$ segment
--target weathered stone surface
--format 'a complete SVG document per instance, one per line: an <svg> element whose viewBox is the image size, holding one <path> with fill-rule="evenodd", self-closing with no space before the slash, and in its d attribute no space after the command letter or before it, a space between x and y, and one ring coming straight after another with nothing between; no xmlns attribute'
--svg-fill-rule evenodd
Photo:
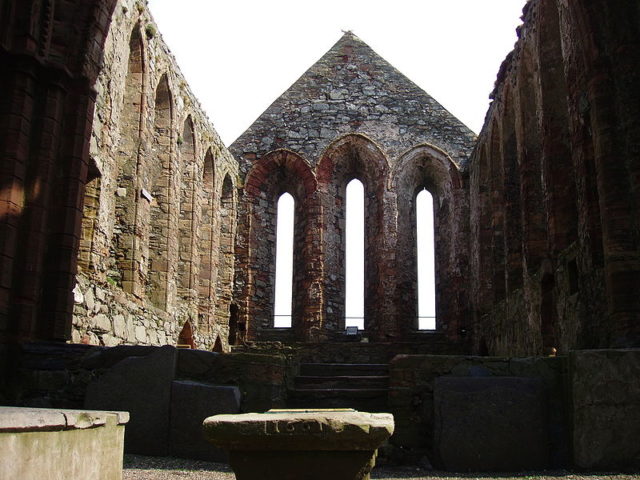
<svg viewBox="0 0 640 480"><path fill-rule="evenodd" d="M366 229L365 242L364 330L372 341L417 341L416 239L415 234L415 193L425 188L434 196L436 283L441 291L436 300L439 316L438 327L452 341L459 340L460 324L467 316L465 262L468 245L468 199L461 179L476 136L466 126L349 31L321 58L313 65L229 147L237 159L245 187L239 206L237 248L238 276L234 294L250 340L263 340L272 335L275 272L276 204L283 191L293 192L299 209L294 272L292 317L294 336L298 341L319 341L344 337L344 245L345 185L357 177L367 193L365 204ZM282 334L279 340L290 341L291 335ZM250 268L261 273L252 279Z"/></svg>
<svg viewBox="0 0 640 480"><path fill-rule="evenodd" d="M220 415L206 419L203 426L206 437L212 443L229 451L231 464L237 477L244 480L259 479L282 479L291 480L303 478L314 480L330 478L338 480L368 480L375 461L376 450L394 432L393 415L348 411L270 411L264 414Z"/></svg>
<svg viewBox="0 0 640 480"><path fill-rule="evenodd" d="M113 412L0 407L0 448L3 454L0 458L0 479L65 478L69 479L92 478L110 480L122 479L122 469L124 426L129 418L127 412Z"/></svg>
<svg viewBox="0 0 640 480"><path fill-rule="evenodd" d="M570 373L573 402L573 446L574 462L577 467L590 470L599 470L623 468L640 469L640 378L640 350L594 350L574 352L570 353Z"/></svg>
<svg viewBox="0 0 640 480"><path fill-rule="evenodd" d="M169 451L169 428L171 389L171 383L175 377L176 351L174 347L166 346L155 350L143 357L127 357L116 364L88 385L85 401L85 407L91 409L128 411L131 415L125 438L125 447L127 452L151 455L167 455Z"/></svg>
<svg viewBox="0 0 640 480"><path fill-rule="evenodd" d="M222 386L184 380L172 382L171 397L170 453L174 456L186 458L195 458L212 461L226 461L226 454L206 441L202 432L202 425L205 418L220 414L237 414L240 410L241 394L239 388L232 386Z"/></svg>
<svg viewBox="0 0 640 480"><path fill-rule="evenodd" d="M434 407L435 411L434 446L437 454L445 469L451 471L506 471L539 470L547 468L549 463L546 401L541 380L536 379L509 377L441 377L436 379L434 389Z"/></svg>

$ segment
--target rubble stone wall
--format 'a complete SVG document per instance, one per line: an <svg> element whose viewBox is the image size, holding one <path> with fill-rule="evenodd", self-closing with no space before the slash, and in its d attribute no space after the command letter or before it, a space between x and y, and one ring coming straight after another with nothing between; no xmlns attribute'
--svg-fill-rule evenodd
<svg viewBox="0 0 640 480"><path fill-rule="evenodd" d="M185 322L189 321L197 347L211 349L217 340L224 349L228 343L228 326L234 258L233 244L228 240L234 236L238 183L237 164L222 142L194 96L143 2L131 0L120 0L117 5L105 45L103 67L96 84L97 95L90 149L93 169L86 189L80 242L79 269L76 279L72 341L101 345L114 345L122 343L151 345L176 344Z"/></svg>

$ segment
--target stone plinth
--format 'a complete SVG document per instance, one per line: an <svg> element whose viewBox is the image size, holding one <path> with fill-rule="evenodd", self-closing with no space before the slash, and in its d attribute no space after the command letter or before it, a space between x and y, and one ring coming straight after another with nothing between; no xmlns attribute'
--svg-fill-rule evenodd
<svg viewBox="0 0 640 480"><path fill-rule="evenodd" d="M346 410L293 410L289 411L271 411L262 414L254 413L238 415L219 415L207 418L203 425L206 437L211 443L228 451L231 465L238 480L298 480L302 478L309 480L367 480L374 465L377 449L393 432L394 424L392 414L376 414Z"/></svg>
<svg viewBox="0 0 640 480"><path fill-rule="evenodd" d="M0 479L64 479L69 480L82 479L121 480L125 424L130 420L128 412L116 412L0 407Z"/></svg>

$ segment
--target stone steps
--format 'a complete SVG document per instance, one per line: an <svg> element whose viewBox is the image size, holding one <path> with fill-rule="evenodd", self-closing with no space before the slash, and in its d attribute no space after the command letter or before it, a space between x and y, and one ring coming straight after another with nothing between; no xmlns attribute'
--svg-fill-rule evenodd
<svg viewBox="0 0 640 480"><path fill-rule="evenodd" d="M351 363L304 363L300 365L299 375L306 376L388 376L388 364L373 364Z"/></svg>
<svg viewBox="0 0 640 480"><path fill-rule="evenodd" d="M352 408L360 411L383 412L388 410L387 403L389 380L387 364L312 363L300 364L299 374L294 380L294 387L288 393L288 407L293 408Z"/></svg>
<svg viewBox="0 0 640 480"><path fill-rule="evenodd" d="M294 381L296 389L346 389L377 388L386 389L389 385L389 379L388 375L382 376L297 376Z"/></svg>

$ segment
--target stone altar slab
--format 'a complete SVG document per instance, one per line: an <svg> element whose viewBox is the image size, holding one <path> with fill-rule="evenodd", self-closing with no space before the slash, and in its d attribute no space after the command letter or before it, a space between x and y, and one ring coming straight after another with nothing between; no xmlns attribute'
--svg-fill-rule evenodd
<svg viewBox="0 0 640 480"><path fill-rule="evenodd" d="M323 479L342 480L368 480L375 461L377 449L394 431L393 415L385 413L369 413L346 410L318 410L274 411L236 415L217 415L206 419L203 424L205 436L211 443L228 451L231 465L238 480L319 480Z"/></svg>

